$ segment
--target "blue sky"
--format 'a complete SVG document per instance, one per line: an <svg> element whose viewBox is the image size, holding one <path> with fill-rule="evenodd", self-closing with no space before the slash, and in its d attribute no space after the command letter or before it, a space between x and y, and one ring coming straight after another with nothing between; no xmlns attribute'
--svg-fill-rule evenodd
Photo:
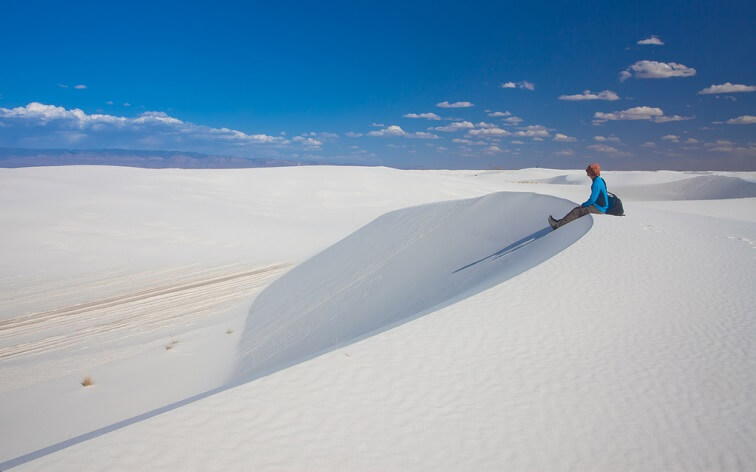
<svg viewBox="0 0 756 472"><path fill-rule="evenodd" d="M756 169L756 55L753 28L756 22L755 2L621 2L246 2L50 2L6 0L2 8L0 52L0 147L27 148L178 150L227 155L403 167L458 168L584 167L591 160L613 169Z"/></svg>

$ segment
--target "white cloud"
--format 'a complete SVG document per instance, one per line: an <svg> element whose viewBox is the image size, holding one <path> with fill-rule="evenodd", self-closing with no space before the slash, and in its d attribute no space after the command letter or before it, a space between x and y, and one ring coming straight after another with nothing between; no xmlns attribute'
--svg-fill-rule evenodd
<svg viewBox="0 0 756 472"><path fill-rule="evenodd" d="M109 100L105 102L107 105L114 105L114 102L111 100Z"/></svg>
<svg viewBox="0 0 756 472"><path fill-rule="evenodd" d="M379 123L374 122L370 125L373 127L376 127L380 128L385 127L385 124L381 123Z"/></svg>
<svg viewBox="0 0 756 472"><path fill-rule="evenodd" d="M545 127L538 125L533 125L520 128L520 131L515 132L513 136L524 137L530 137L534 138L549 137L550 135Z"/></svg>
<svg viewBox="0 0 756 472"><path fill-rule="evenodd" d="M250 134L227 128L213 128L182 121L163 112L145 112L135 118L130 118L105 114L88 114L79 109L72 109L32 102L25 106L9 109L0 107L0 124L11 134L4 140L10 144L24 146L65 146L75 143L80 146L143 149L149 144L150 149L163 148L194 150L226 148L254 144L284 144L288 142L285 138L268 136L264 134Z"/></svg>
<svg viewBox="0 0 756 472"><path fill-rule="evenodd" d="M506 118L502 121L510 125L517 125L523 121L523 119L519 117L515 116L511 116L511 117Z"/></svg>
<svg viewBox="0 0 756 472"><path fill-rule="evenodd" d="M512 134L508 131L497 127L485 127L487 128L469 130L467 134L468 136L483 137L499 137L508 136Z"/></svg>
<svg viewBox="0 0 756 472"><path fill-rule="evenodd" d="M506 82L501 84L501 88L505 88L509 89L518 88L527 90L531 91L535 90L535 85L532 83L524 80L516 83L514 82Z"/></svg>
<svg viewBox="0 0 756 472"><path fill-rule="evenodd" d="M384 137L400 136L404 136L407 134L400 126L394 125L390 125L389 127L382 129L378 131L373 131L368 133L369 136Z"/></svg>
<svg viewBox="0 0 756 472"><path fill-rule="evenodd" d="M648 38L641 40L637 41L637 44L642 45L664 45L664 43L655 35L653 35Z"/></svg>
<svg viewBox="0 0 756 472"><path fill-rule="evenodd" d="M473 106L475 105L470 102L464 101L452 103L447 102L449 101L446 101L436 104L437 107L444 108L460 108L475 107Z"/></svg>
<svg viewBox="0 0 756 472"><path fill-rule="evenodd" d="M679 143L679 136L670 134L668 135L662 136L662 138L660 139L670 141L675 143Z"/></svg>
<svg viewBox="0 0 756 472"><path fill-rule="evenodd" d="M419 119L439 120L442 118L434 113L420 113L422 114L409 113L402 116L406 118Z"/></svg>
<svg viewBox="0 0 756 472"><path fill-rule="evenodd" d="M355 138L363 136L363 134L350 131L345 133L346 136L351 138Z"/></svg>
<svg viewBox="0 0 756 472"><path fill-rule="evenodd" d="M671 116L664 116L658 117L653 120L654 121L658 123L670 122L677 121L681 121L690 120L695 118L695 116L687 116L673 115Z"/></svg>
<svg viewBox="0 0 756 472"><path fill-rule="evenodd" d="M87 89L87 86L83 84L81 84L74 86L75 89L84 90L82 89Z"/></svg>
<svg viewBox="0 0 756 472"><path fill-rule="evenodd" d="M479 128L498 128L498 126L497 125L484 122L480 122L475 125Z"/></svg>
<svg viewBox="0 0 756 472"><path fill-rule="evenodd" d="M678 77L688 77L696 75L696 70L681 64L673 62L667 63L646 60L642 60L635 63L625 70L620 73L620 80L623 81L631 77L643 79L654 79Z"/></svg>
<svg viewBox="0 0 756 472"><path fill-rule="evenodd" d="M437 139L438 136L430 133L420 132L413 133L409 133L403 130L400 126L396 125L391 125L386 128L376 131L369 132L367 136L382 137L402 137L424 139Z"/></svg>
<svg viewBox="0 0 756 472"><path fill-rule="evenodd" d="M572 156L575 154L573 150L567 149L563 150L561 150L556 152L555 154L557 155L564 156Z"/></svg>
<svg viewBox="0 0 756 472"><path fill-rule="evenodd" d="M486 153L491 154L503 152L503 151L500 147L495 145L491 145L484 149L483 152Z"/></svg>
<svg viewBox="0 0 756 472"><path fill-rule="evenodd" d="M674 121L688 120L695 117L684 117L676 115L672 116L665 116L662 109L654 107L640 106L642 107L635 107L620 111L608 113L598 112L594 113L594 118L593 122L595 125L605 123L606 121L629 120L647 120L659 123Z"/></svg>
<svg viewBox="0 0 756 472"><path fill-rule="evenodd" d="M696 144L700 142L699 140L692 138L688 138L685 142L685 143L690 144Z"/></svg>
<svg viewBox="0 0 756 472"><path fill-rule="evenodd" d="M480 146L484 146L489 145L489 142L483 141L473 141L468 139L454 138L456 139L452 139L452 142L459 144L473 145Z"/></svg>
<svg viewBox="0 0 756 472"><path fill-rule="evenodd" d="M69 86L65 84L60 83L56 84L61 88L69 88Z"/></svg>
<svg viewBox="0 0 756 472"><path fill-rule="evenodd" d="M500 112L496 111L498 112L489 113L488 116L493 117L505 117L513 115L508 111L504 112Z"/></svg>
<svg viewBox="0 0 756 472"><path fill-rule="evenodd" d="M656 146L657 145L653 142L648 141L650 142L645 142L645 143L641 145L641 147L648 148L655 148Z"/></svg>
<svg viewBox="0 0 756 472"><path fill-rule="evenodd" d="M750 115L744 115L739 117L731 119L726 121L727 124L755 124L756 122L756 116Z"/></svg>
<svg viewBox="0 0 756 472"><path fill-rule="evenodd" d="M733 93L752 92L756 91L756 86L750 85L734 84L727 82L719 85L712 85L698 92L698 94L716 94Z"/></svg>
<svg viewBox="0 0 756 472"><path fill-rule="evenodd" d="M556 133L554 137L554 141L565 142L573 142L577 141L576 138L568 136L564 134L560 133Z"/></svg>
<svg viewBox="0 0 756 472"><path fill-rule="evenodd" d="M573 101L594 100L603 100L612 101L619 100L619 96L614 92L609 90L605 90L597 93L593 93L589 90L585 90L582 94L570 95L562 95L558 98L561 100Z"/></svg>
<svg viewBox="0 0 756 472"><path fill-rule="evenodd" d="M620 139L614 136L605 137L603 136L594 136L594 140L598 142L618 142L621 140Z"/></svg>
<svg viewBox="0 0 756 472"><path fill-rule="evenodd" d="M510 142L513 144L521 145L526 144L522 141L518 140L514 140Z"/></svg>
<svg viewBox="0 0 756 472"><path fill-rule="evenodd" d="M304 136L296 136L291 140L301 144L307 149L319 149L323 144L323 142L313 138Z"/></svg>
<svg viewBox="0 0 756 472"><path fill-rule="evenodd" d="M587 148L596 151L609 154L622 155L627 155L628 153L621 151L614 147L606 145L600 144L588 145Z"/></svg>
<svg viewBox="0 0 756 472"><path fill-rule="evenodd" d="M414 133L407 134L408 139L409 138L424 139L437 139L440 137L436 135L431 133L423 132L416 132Z"/></svg>
<svg viewBox="0 0 756 472"><path fill-rule="evenodd" d="M474 128L473 122L465 121L459 122L454 122L449 125L440 127L430 128L437 131L448 132L452 132L459 131L465 129L469 129Z"/></svg>

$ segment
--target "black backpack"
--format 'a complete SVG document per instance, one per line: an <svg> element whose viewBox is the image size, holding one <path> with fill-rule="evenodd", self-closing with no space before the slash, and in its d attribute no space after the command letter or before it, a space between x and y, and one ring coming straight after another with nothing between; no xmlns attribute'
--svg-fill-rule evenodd
<svg viewBox="0 0 756 472"><path fill-rule="evenodd" d="M607 188L608 202L608 208L606 214L617 216L625 216L623 205L621 200L616 194L610 193ZM602 177L602 180L606 186L606 182Z"/></svg>

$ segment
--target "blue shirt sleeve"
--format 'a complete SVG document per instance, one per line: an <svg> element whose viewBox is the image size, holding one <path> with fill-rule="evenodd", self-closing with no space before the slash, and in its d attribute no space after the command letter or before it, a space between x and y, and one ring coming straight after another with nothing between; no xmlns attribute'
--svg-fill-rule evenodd
<svg viewBox="0 0 756 472"><path fill-rule="evenodd" d="M583 207L587 207L595 204L597 199L600 192L600 187L598 183L599 179L595 178L592 183L591 188L591 194L588 200L581 205Z"/></svg>

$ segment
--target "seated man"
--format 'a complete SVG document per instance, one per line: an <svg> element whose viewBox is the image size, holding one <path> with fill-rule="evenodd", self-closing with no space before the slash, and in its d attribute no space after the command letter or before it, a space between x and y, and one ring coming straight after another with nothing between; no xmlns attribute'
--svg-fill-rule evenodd
<svg viewBox="0 0 756 472"><path fill-rule="evenodd" d="M603 178L599 178L600 174L600 166L596 163L592 163L586 169L586 174L592 179L591 192L589 199L580 206L574 208L561 219L556 221L550 214L548 220L551 227L555 229L589 213L602 214L606 213L609 201L607 193L606 185Z"/></svg>

